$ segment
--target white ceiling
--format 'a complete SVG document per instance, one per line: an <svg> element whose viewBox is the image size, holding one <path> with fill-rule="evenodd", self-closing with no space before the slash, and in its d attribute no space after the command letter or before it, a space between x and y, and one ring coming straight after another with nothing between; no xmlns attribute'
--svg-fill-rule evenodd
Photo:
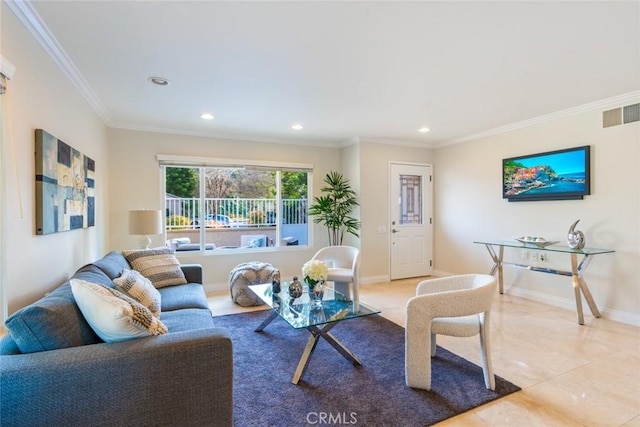
<svg viewBox="0 0 640 427"><path fill-rule="evenodd" d="M567 2L337 2L91 1L34 1L10 6L56 59L109 126L187 134L319 145L338 146L355 137L429 147L437 147L519 122L640 90L640 2ZM165 88L148 83L148 76L164 76L172 83ZM216 115L212 122L199 118L203 111ZM296 132L289 127L300 122L305 128ZM419 127L428 126L432 132L420 134Z"/></svg>

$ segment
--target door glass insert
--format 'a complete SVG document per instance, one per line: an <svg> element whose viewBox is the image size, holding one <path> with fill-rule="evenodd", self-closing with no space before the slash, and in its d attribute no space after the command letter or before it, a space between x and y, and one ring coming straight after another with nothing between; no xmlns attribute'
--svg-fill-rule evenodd
<svg viewBox="0 0 640 427"><path fill-rule="evenodd" d="M423 201L422 196L422 176L418 175L399 175L400 185L400 216L399 221L401 225L419 225L423 223L423 210L422 205Z"/></svg>

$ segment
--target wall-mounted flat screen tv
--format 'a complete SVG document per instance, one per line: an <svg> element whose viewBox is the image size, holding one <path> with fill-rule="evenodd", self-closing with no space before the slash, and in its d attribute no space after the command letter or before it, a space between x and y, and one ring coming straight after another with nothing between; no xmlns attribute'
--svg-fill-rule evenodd
<svg viewBox="0 0 640 427"><path fill-rule="evenodd" d="M570 200L583 199L584 195L590 195L590 145L503 159L502 165L503 171L503 198L513 201L562 200Z"/></svg>

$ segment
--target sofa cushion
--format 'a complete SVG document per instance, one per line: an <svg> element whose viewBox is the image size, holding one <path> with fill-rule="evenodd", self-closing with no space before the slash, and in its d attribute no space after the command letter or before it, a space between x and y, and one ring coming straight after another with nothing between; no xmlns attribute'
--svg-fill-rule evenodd
<svg viewBox="0 0 640 427"><path fill-rule="evenodd" d="M70 280L72 292L81 311L86 319L98 336L106 342L114 342L153 335L160 335L167 332L167 327L158 319L154 317L150 310L132 298L117 290L101 285L74 278Z"/></svg>
<svg viewBox="0 0 640 427"><path fill-rule="evenodd" d="M181 310L162 312L161 315L161 320L167 327L170 333L188 331L199 329L214 327L214 321L211 313L208 309L190 308Z"/></svg>
<svg viewBox="0 0 640 427"><path fill-rule="evenodd" d="M202 285L190 283L185 285L173 286L165 287L158 290L162 296L161 303L162 312L167 311L178 310L188 308L194 308L209 309L207 299Z"/></svg>
<svg viewBox="0 0 640 427"><path fill-rule="evenodd" d="M75 302L69 282L67 282L61 286L37 301L19 310L10 316L5 322L5 326L21 353L30 353L91 344L102 342L86 321ZM80 269L74 277L98 283L111 284L111 280L99 269L91 264Z"/></svg>
<svg viewBox="0 0 640 427"><path fill-rule="evenodd" d="M0 355L10 355L21 354L21 353L17 345L9 333L0 339Z"/></svg>
<svg viewBox="0 0 640 427"><path fill-rule="evenodd" d="M150 279L154 286L157 288L187 283L179 262L175 256L172 249L168 247L161 247L159 248L130 251L124 251L123 254L133 269L139 271L141 274Z"/></svg>
<svg viewBox="0 0 640 427"><path fill-rule="evenodd" d="M159 318L161 306L161 295L151 282L151 281L142 275L138 271L132 270L124 269L120 277L114 279L115 289L120 291L129 295L149 309L155 317Z"/></svg>
<svg viewBox="0 0 640 427"><path fill-rule="evenodd" d="M107 254L101 259L92 263L92 264L96 266L106 274L112 280L118 277L120 277L124 269L131 269L130 265L125 258L121 252L112 251Z"/></svg>

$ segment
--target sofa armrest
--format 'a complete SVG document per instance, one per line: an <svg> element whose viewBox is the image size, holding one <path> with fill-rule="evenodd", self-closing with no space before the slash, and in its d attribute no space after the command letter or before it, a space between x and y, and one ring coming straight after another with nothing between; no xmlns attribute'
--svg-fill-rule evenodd
<svg viewBox="0 0 640 427"><path fill-rule="evenodd" d="M201 264L183 264L180 266L185 276L188 283L196 283L203 284L203 270Z"/></svg>
<svg viewBox="0 0 640 427"><path fill-rule="evenodd" d="M233 369L232 342L225 328L208 328L107 344L98 344L20 355L0 356L0 409L3 427L18 425L64 425L68 426L105 425L182 425L188 420L191 425L209 425L231 426L233 422Z"/></svg>

